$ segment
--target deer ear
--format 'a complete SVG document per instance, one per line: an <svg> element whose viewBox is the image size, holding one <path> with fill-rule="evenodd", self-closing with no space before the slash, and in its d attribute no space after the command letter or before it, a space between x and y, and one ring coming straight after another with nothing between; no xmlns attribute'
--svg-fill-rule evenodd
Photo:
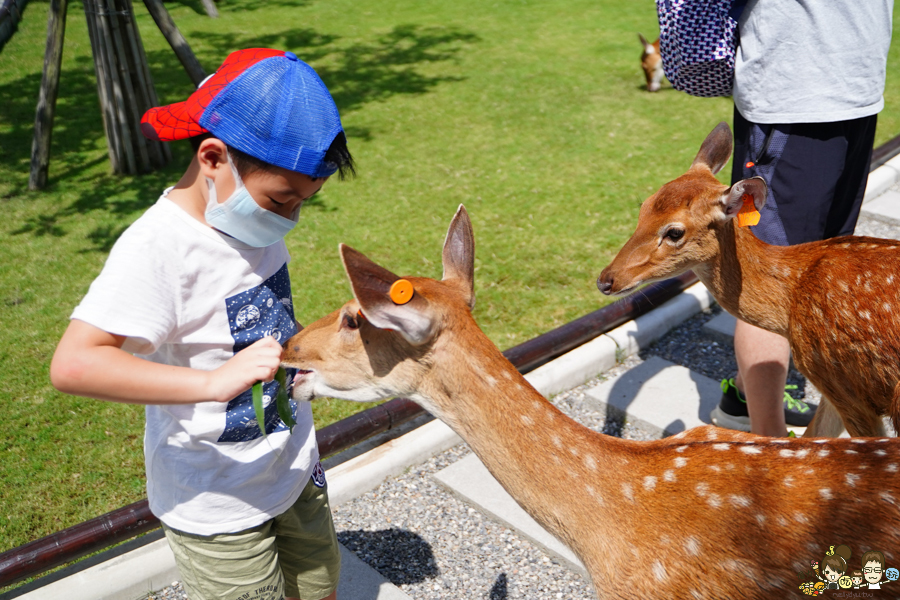
<svg viewBox="0 0 900 600"><path fill-rule="evenodd" d="M699 165L707 167L714 174L718 173L727 162L731 156L732 150L732 135L729 126L724 122L720 122L705 139L691 166L692 168Z"/></svg>
<svg viewBox="0 0 900 600"><path fill-rule="evenodd" d="M655 48L646 40L642 34L638 33L639 39L644 48L644 51L649 54L655 53Z"/></svg>
<svg viewBox="0 0 900 600"><path fill-rule="evenodd" d="M461 203L449 227L442 252L443 276L444 281L456 279L461 286L463 292L468 295L467 299L470 309L474 308L475 303L474 284L474 236L471 222L467 212Z"/></svg>
<svg viewBox="0 0 900 600"><path fill-rule="evenodd" d="M420 345L432 338L433 320L426 301L421 295L413 293L413 297L404 304L397 304L391 298L391 286L401 278L373 262L361 253L341 243L338 248L355 297L365 318L377 328L398 331L411 345Z"/></svg>
<svg viewBox="0 0 900 600"><path fill-rule="evenodd" d="M750 196L757 211L761 211L766 203L767 197L767 184L763 178L758 176L737 182L733 186L723 193L721 200L725 214L726 219L734 218L743 206L743 200L744 196Z"/></svg>

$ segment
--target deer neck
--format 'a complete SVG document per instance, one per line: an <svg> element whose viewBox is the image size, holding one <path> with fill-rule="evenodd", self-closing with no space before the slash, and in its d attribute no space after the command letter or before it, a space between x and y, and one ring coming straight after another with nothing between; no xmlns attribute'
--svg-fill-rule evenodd
<svg viewBox="0 0 900 600"><path fill-rule="evenodd" d="M629 448L621 439L596 433L570 419L537 392L472 322L455 326L444 334L444 343L436 347L433 364L437 365L419 387L419 393L427 398L424 404L464 439L493 475L519 504L547 529L569 546L588 564L597 544L613 543L621 534L611 501L604 502L604 495L622 494L622 485L627 484ZM580 490L572 495L564 490Z"/></svg>
<svg viewBox="0 0 900 600"><path fill-rule="evenodd" d="M756 238L748 228L738 228L731 220L718 234L719 252L713 259L694 268L695 272L723 308L746 322L766 330L788 337L790 301L797 278L788 247L773 246L765 243Z"/></svg>

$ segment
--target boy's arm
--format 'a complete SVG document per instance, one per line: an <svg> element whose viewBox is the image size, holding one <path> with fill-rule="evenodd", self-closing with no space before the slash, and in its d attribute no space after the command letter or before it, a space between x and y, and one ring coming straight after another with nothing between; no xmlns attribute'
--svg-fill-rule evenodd
<svg viewBox="0 0 900 600"><path fill-rule="evenodd" d="M70 394L127 403L150 404L177 404L210 401L227 402L251 387L255 382L272 380L280 364L282 346L272 337L264 338L236 354L217 370L209 371L159 364L136 357L121 349L126 337L114 335L78 319L72 319L58 346L50 366L51 383L60 391Z"/></svg>

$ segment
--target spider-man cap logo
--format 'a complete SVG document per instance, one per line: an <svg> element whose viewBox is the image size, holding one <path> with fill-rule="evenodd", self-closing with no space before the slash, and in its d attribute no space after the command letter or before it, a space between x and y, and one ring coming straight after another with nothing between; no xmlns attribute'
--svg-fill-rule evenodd
<svg viewBox="0 0 900 600"><path fill-rule="evenodd" d="M186 101L148 110L142 118L141 129L146 138L163 141L181 140L208 132L227 144L270 164L315 177L326 177L337 171L337 164L324 161L324 155L342 128L337 108L327 88L312 68L290 52L268 49L247 49L231 53L216 72L200 84L199 88Z"/></svg>

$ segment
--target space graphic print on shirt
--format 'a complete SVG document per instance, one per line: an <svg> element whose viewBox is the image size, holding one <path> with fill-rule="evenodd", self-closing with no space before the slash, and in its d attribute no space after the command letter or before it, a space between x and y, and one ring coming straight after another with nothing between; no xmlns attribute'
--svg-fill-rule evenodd
<svg viewBox="0 0 900 600"><path fill-rule="evenodd" d="M269 335L282 343L298 332L293 310L288 270L286 263L273 275L258 286L225 299L228 319L236 353ZM242 442L256 439L262 435L257 423L252 403L252 391L247 390L227 403L225 429L217 442ZM280 386L277 381L263 383L263 400L266 434L288 428L278 415L275 399ZM286 369L289 382L296 371L292 369ZM291 399L291 410L296 412L296 403Z"/></svg>

